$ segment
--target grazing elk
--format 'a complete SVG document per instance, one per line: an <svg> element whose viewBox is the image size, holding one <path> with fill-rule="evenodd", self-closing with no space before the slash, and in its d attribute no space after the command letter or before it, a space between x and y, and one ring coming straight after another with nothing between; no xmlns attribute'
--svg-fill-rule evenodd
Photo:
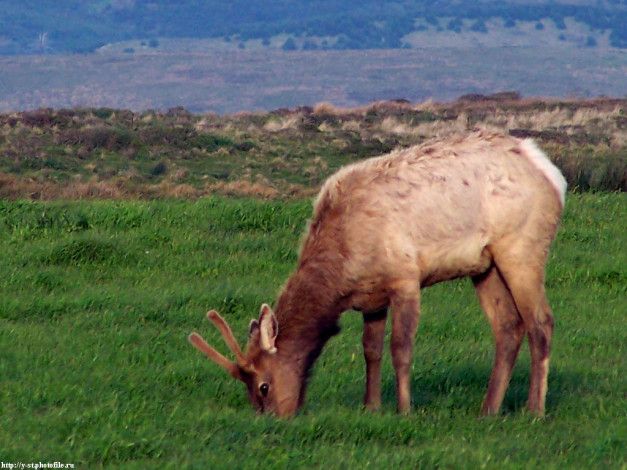
<svg viewBox="0 0 627 470"><path fill-rule="evenodd" d="M264 303L258 320L251 321L247 351L242 352L226 322L213 310L207 316L219 329L237 361L232 363L193 332L189 338L193 345L247 386L249 397L256 410L291 416L304 402L307 373L328 339L336 332L339 315L350 308L364 313L363 347L366 364L365 407L376 410L381 404L380 369L388 307L391 311L391 352L396 378L398 412L410 410L410 370L414 337L418 326L420 289L453 278L470 277L493 331L496 345L495 360L481 414L490 415L499 411L525 333L531 349L531 373L527 409L540 417L544 412L553 317L544 293L544 265L557 229L564 202L566 183L560 172L532 142L496 133L479 132L465 137L421 145L350 165L329 178L319 193L297 267L280 294L274 312Z"/></svg>

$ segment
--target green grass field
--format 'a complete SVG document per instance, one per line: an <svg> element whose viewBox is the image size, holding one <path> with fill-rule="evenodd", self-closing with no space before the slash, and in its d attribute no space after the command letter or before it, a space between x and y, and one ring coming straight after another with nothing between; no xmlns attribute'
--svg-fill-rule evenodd
<svg viewBox="0 0 627 470"><path fill-rule="evenodd" d="M364 381L360 316L349 312L342 318L342 333L331 340L314 368L307 404L295 419L283 420L254 415L243 386L192 348L185 337L195 329L224 352L220 335L203 316L209 308L216 308L230 323L242 343L249 323L264 301L271 302L296 263L300 236L311 210L309 201L262 201L213 197L195 201L15 202L0 200L0 417L0 460L5 463L54 462L74 463L75 468L426 468L625 468L627 464L627 399L625 338L627 331L627 194L569 195L562 225L547 268L547 292L556 317L546 419L537 421L524 412L530 364L527 346L523 347L500 417L483 419L478 416L491 367L493 349L491 333L468 281L444 284L425 290L412 374L413 411L408 417L396 416L393 370L387 353L383 379L384 409L372 415L361 410Z"/></svg>

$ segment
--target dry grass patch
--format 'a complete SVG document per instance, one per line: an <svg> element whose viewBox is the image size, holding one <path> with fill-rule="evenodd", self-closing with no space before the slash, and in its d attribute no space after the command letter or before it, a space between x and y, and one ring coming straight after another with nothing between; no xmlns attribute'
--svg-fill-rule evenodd
<svg viewBox="0 0 627 470"><path fill-rule="evenodd" d="M313 192L324 179L338 168L353 161L383 154L397 148L483 129L536 139L565 172L570 188L619 191L627 189L627 100L611 99L583 100L523 100L514 93L487 96L470 95L452 103L427 102L414 104L403 101L377 102L359 108L343 109L322 101L312 108L281 109L268 113L243 113L221 116L214 114L195 115L177 107L164 113L152 111L141 113L105 108L63 110L43 109L20 113L0 114L0 170L3 176L0 194L11 198L53 199L58 198L196 197L212 192L272 198Z"/></svg>

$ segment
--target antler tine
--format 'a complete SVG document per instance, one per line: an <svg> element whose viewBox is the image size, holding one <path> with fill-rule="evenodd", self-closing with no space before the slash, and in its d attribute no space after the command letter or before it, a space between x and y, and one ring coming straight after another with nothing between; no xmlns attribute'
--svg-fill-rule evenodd
<svg viewBox="0 0 627 470"><path fill-rule="evenodd" d="M215 310L212 310L207 313L207 317L219 330L222 334L226 343L235 356L239 365L244 367L248 365L248 360L240 348L230 328L226 322Z"/></svg>
<svg viewBox="0 0 627 470"><path fill-rule="evenodd" d="M192 344L194 346L212 360L228 371L231 376L238 379L241 379L241 375L239 369L235 363L229 360L213 348L197 333L194 332L189 335L188 339Z"/></svg>

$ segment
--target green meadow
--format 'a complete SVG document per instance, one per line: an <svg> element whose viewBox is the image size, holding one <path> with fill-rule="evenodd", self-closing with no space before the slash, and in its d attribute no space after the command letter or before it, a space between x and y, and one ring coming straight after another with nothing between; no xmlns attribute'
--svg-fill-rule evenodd
<svg viewBox="0 0 627 470"><path fill-rule="evenodd" d="M446 283L425 290L412 374L413 411L408 417L396 415L393 370L387 353L383 376L383 409L375 414L362 411L364 380L360 315L348 311L342 318L342 332L331 340L313 370L306 405L295 418L284 420L254 415L242 385L196 351L186 340L194 329L226 354L219 332L204 317L209 308L217 309L228 320L241 343L245 343L247 326L263 302L271 302L296 264L300 237L312 209L309 200L265 201L214 196L195 200L33 202L0 200L0 423L0 459L3 463L62 462L81 468L591 468L626 468L627 400L625 337L627 330L627 194L569 194L563 221L547 267L547 292L556 317L546 419L537 420L525 413L530 356L524 344L500 417L483 419L478 416L491 368L494 343L469 281Z"/></svg>

